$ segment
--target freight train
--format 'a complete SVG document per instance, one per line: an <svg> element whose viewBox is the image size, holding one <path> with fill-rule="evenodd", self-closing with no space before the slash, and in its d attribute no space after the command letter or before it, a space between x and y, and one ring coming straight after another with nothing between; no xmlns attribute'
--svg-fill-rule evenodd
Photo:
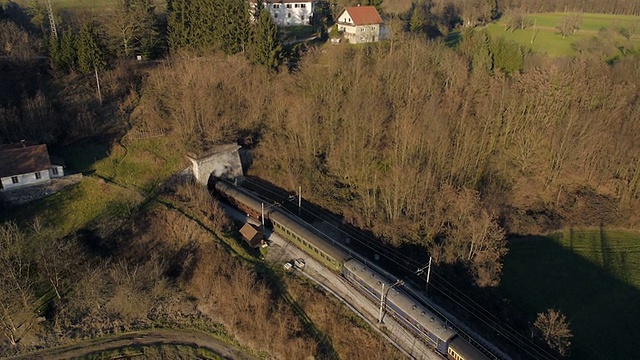
<svg viewBox="0 0 640 360"><path fill-rule="evenodd" d="M214 188L217 194L252 218L271 224L274 232L295 245L316 260L336 273L340 274L355 288L375 304L379 304L384 297L388 314L408 330L417 338L434 348L438 353L452 360L488 360L489 358L460 336L437 316L399 288L394 288L388 278L368 267L356 258L361 258L349 250L345 250L333 240L323 237L303 221L277 207L263 211L263 202L254 194L223 180L215 182ZM385 295L383 289L388 289Z"/></svg>

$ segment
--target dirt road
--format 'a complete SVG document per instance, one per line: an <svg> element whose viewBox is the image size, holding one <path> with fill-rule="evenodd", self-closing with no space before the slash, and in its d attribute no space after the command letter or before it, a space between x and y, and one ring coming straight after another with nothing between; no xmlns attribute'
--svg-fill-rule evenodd
<svg viewBox="0 0 640 360"><path fill-rule="evenodd" d="M101 339L94 339L69 346L41 351L8 358L9 359L52 359L50 360L75 358L101 352L125 347L145 345L157 345L161 344L182 345L207 349L217 354L224 359L234 359L249 360L254 358L245 354L238 349L213 338L206 334L197 332L190 332L178 330L154 330L152 331L145 331L133 332Z"/></svg>

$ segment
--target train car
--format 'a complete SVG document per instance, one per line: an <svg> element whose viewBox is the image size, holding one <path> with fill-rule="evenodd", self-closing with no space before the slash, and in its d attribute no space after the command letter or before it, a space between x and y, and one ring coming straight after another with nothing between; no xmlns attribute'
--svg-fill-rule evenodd
<svg viewBox="0 0 640 360"><path fill-rule="evenodd" d="M453 360L491 360L486 355L481 352L464 339L457 335L450 343L448 349L447 355L448 359Z"/></svg>
<svg viewBox="0 0 640 360"><path fill-rule="evenodd" d="M239 187L233 185L225 181L221 180L215 183L214 187L217 192L233 205L242 211L250 217L260 221L262 216L262 203L258 198L258 197Z"/></svg>
<svg viewBox="0 0 640 360"><path fill-rule="evenodd" d="M447 356L448 343L457 335L454 331L428 310L406 294L400 288L389 289L393 285L386 278L367 267L358 260L352 259L345 263L343 274L357 289L369 297L374 303L379 304L382 295L383 283L386 294L386 310L389 314L417 337L437 350L442 355Z"/></svg>
<svg viewBox="0 0 640 360"><path fill-rule="evenodd" d="M265 213L265 218L271 220L274 231L301 249L328 268L343 275L354 287L363 293L376 304L380 303L382 285L384 282L386 292L392 285L387 278L356 260L351 258L350 254L341 250L336 246L316 233L301 221L279 209L275 209ZM393 289L387 293L386 308L389 314L421 340L430 345L447 358L455 360L487 360L488 358L465 340L459 336L436 316L409 296L399 289ZM216 191L228 201L249 216L257 220L261 218L262 202L255 194L224 181L218 181L215 185Z"/></svg>
<svg viewBox="0 0 640 360"><path fill-rule="evenodd" d="M269 215L274 231L301 249L328 268L338 273L342 273L343 264L350 258L350 255L337 248L315 233L310 229L281 210L277 209L272 211Z"/></svg>

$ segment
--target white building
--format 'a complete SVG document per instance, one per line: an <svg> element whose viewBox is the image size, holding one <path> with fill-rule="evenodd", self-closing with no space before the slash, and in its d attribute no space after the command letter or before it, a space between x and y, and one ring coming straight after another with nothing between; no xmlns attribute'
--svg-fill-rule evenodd
<svg viewBox="0 0 640 360"><path fill-rule="evenodd" d="M339 17L337 23L339 32L352 44L376 42L385 39L385 33L384 22L375 7L371 6L359 6L355 7L347 7Z"/></svg>
<svg viewBox="0 0 640 360"><path fill-rule="evenodd" d="M29 185L44 183L51 179L64 176L63 167L63 163L52 165L46 145L32 145L30 146L24 143L19 144L5 145L0 148L0 189L5 190L17 188Z"/></svg>
<svg viewBox="0 0 640 360"><path fill-rule="evenodd" d="M309 25L315 9L315 1L287 0L266 0L262 2L265 9L269 10L276 23L280 26ZM256 5L256 0L250 0L250 7L251 13L253 13Z"/></svg>

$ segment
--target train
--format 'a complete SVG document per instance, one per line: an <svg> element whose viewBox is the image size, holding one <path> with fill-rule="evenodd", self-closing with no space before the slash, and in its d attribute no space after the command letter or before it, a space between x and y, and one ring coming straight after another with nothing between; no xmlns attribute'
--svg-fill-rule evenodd
<svg viewBox="0 0 640 360"><path fill-rule="evenodd" d="M354 288L363 294L376 305L384 298L386 312L417 338L434 348L441 355L452 360L488 360L489 358L461 336L437 316L401 289L394 286L388 277L366 265L358 259L362 258L350 250L345 250L333 240L324 237L303 221L278 207L269 207L265 212L263 206L264 202L254 194L225 180L220 179L214 183L214 192L250 217L271 225L274 232L293 244L332 271L343 276Z"/></svg>

